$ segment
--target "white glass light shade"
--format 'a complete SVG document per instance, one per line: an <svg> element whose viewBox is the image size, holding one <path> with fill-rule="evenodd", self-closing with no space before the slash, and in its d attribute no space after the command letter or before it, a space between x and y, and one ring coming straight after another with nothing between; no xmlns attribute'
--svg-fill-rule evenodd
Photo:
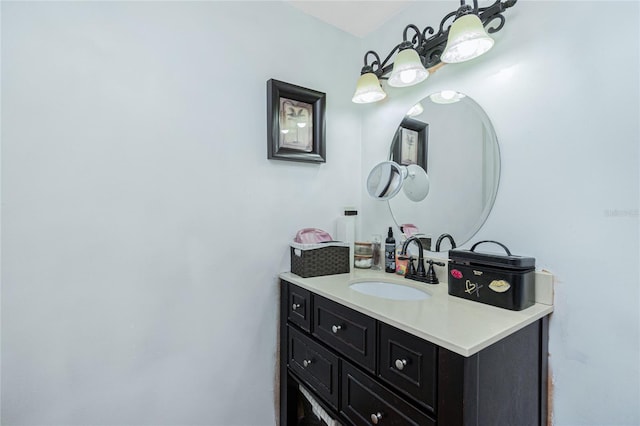
<svg viewBox="0 0 640 426"><path fill-rule="evenodd" d="M385 98L386 94L382 89L379 81L377 77L374 73L365 73L360 76L357 82L356 90L352 99L352 102L361 104L364 103L371 103L376 102Z"/></svg>
<svg viewBox="0 0 640 426"><path fill-rule="evenodd" d="M417 53L414 49L406 49L399 52L395 59L393 69L388 81L388 85L395 87L405 87L417 84L425 80L429 76L429 72L424 67Z"/></svg>
<svg viewBox="0 0 640 426"><path fill-rule="evenodd" d="M478 16L474 14L468 14L460 17L454 21L450 28L446 47L440 59L445 63L457 63L466 61L477 57L488 51L493 46L494 41L486 32Z"/></svg>

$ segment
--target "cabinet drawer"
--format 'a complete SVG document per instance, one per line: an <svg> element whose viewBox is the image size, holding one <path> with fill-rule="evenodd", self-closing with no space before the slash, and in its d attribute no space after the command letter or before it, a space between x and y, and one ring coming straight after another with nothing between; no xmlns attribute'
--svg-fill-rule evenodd
<svg viewBox="0 0 640 426"><path fill-rule="evenodd" d="M288 332L288 362L289 368L305 380L308 386L336 408L338 404L338 358L329 351L291 327L287 326Z"/></svg>
<svg viewBox="0 0 640 426"><path fill-rule="evenodd" d="M348 363L343 362L342 377L342 394L340 408L341 413L356 425L368 425L375 424L387 426L434 426L436 422L397 395L371 379Z"/></svg>
<svg viewBox="0 0 640 426"><path fill-rule="evenodd" d="M311 294L309 291L291 284L287 284L288 304L288 313L287 320L297 325L310 333L311 317Z"/></svg>
<svg viewBox="0 0 640 426"><path fill-rule="evenodd" d="M431 343L388 325L381 323L379 329L379 376L401 391L413 397L422 405L432 410L435 406L437 379L436 381L437 361L437 347Z"/></svg>
<svg viewBox="0 0 640 426"><path fill-rule="evenodd" d="M314 295L313 320L313 335L373 373L375 373L376 321L372 318L324 298Z"/></svg>

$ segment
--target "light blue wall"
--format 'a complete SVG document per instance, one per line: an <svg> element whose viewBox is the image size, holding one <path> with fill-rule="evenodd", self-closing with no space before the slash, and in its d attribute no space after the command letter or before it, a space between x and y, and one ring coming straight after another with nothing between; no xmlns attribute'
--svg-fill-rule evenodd
<svg viewBox="0 0 640 426"><path fill-rule="evenodd" d="M453 88L469 95L485 108L495 127L502 155L502 176L495 206L484 227L472 240L493 239L506 243L515 253L535 256L538 266L556 275L555 310L550 323L550 365L553 378L553 416L555 425L640 425L640 376L638 366L640 358L639 198L640 84L640 4L636 2L576 2L521 1L505 13L507 21L503 30L495 35L496 45L488 54L470 63L445 66L416 88L387 90L388 98L383 104L364 106L362 165L363 180L372 166L385 158L394 130L406 110L430 92ZM400 37L405 24L433 25L456 5L448 2L418 2L363 41L364 48L386 53ZM391 222L385 205L363 198L364 232L380 232Z"/></svg>
<svg viewBox="0 0 640 426"><path fill-rule="evenodd" d="M277 273L288 268L288 244L297 229L310 226L331 230L344 205L358 205L360 196L360 125L349 97L355 77L346 70L358 69L359 41L280 2L2 2L2 424L11 425L261 425L274 424L277 309ZM280 163L266 160L266 81L271 77L327 93L327 164Z"/></svg>

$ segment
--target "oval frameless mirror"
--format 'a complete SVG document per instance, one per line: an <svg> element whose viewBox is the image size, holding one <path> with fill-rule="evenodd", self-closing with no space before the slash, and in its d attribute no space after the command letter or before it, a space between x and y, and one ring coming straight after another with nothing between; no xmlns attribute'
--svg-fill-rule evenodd
<svg viewBox="0 0 640 426"><path fill-rule="evenodd" d="M389 200L398 194L402 188L406 198L414 202L419 202L425 199L429 191L429 179L426 173L422 167L415 165L400 166L399 164L393 161L385 161L375 166L370 173L367 180L367 190L370 196L379 200Z"/></svg>
<svg viewBox="0 0 640 426"><path fill-rule="evenodd" d="M432 238L431 252L435 250L435 241L441 234L450 234L459 246L469 241L485 222L493 205L497 193L500 170L500 156L496 134L486 113L474 100L458 92L445 91L428 96L414 106L402 120L392 141L389 159L402 167L422 169L429 185L427 197L409 197L403 184L404 191L396 191L395 196L386 197L394 220L399 227L409 223L416 226L419 233ZM446 242L440 250L448 250L450 246Z"/></svg>

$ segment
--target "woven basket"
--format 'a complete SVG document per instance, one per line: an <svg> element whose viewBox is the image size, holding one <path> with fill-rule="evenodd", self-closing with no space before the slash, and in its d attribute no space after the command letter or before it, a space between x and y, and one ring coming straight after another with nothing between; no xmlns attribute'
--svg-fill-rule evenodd
<svg viewBox="0 0 640 426"><path fill-rule="evenodd" d="M350 273L349 251L349 247L337 246L328 246L326 247L305 250L292 247L290 248L291 260L291 272L299 276L304 278L345 273Z"/></svg>

